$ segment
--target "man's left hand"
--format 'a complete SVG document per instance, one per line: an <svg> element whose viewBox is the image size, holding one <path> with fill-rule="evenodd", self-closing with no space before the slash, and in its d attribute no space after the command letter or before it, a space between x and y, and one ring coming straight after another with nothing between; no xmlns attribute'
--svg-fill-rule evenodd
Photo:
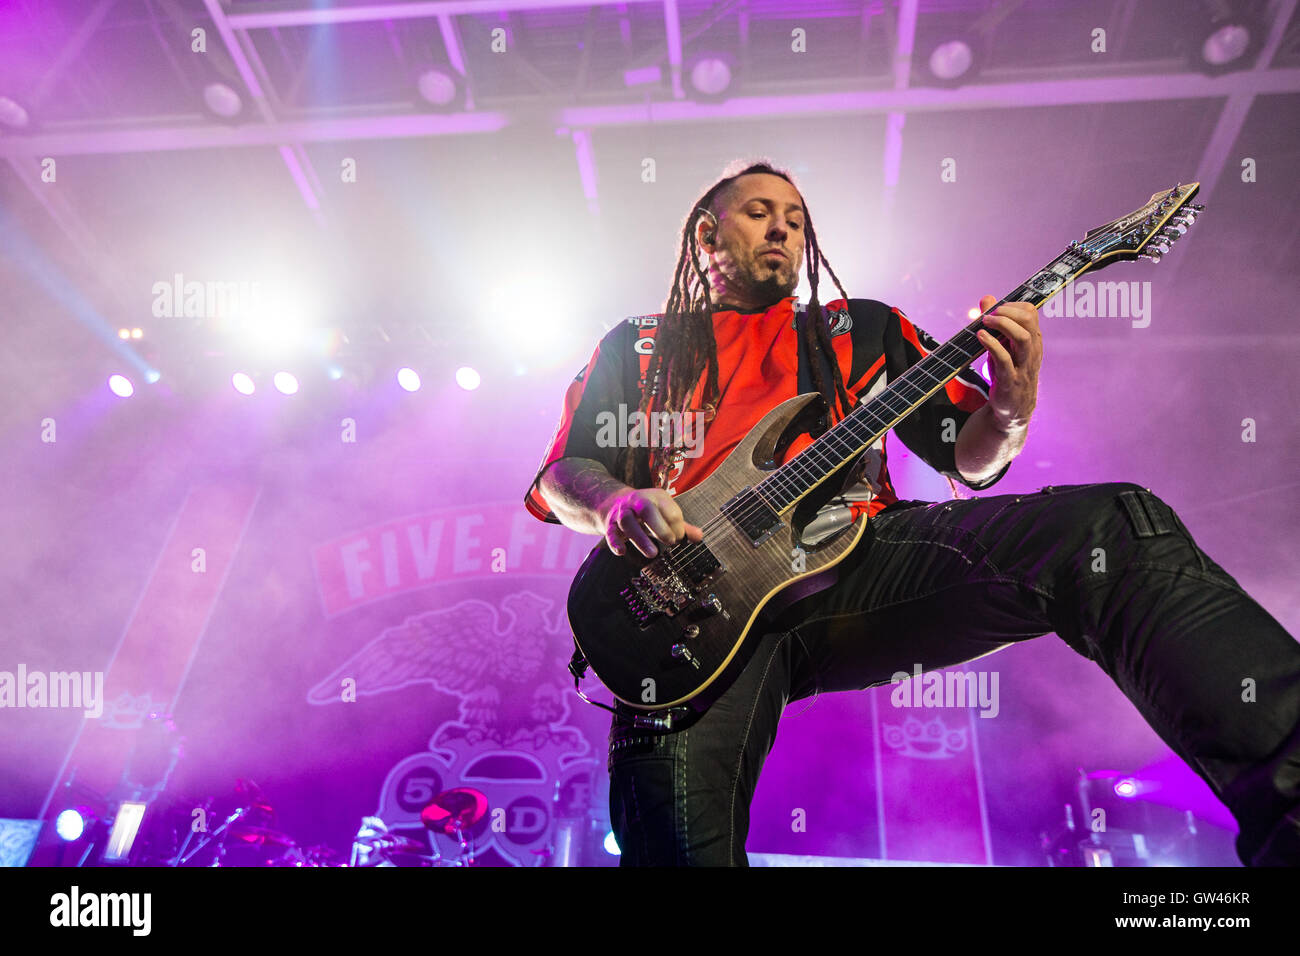
<svg viewBox="0 0 1300 956"><path fill-rule="evenodd" d="M1022 302L1007 302L983 318L984 327L976 335L990 353L992 386L989 403L996 423L1001 430L1009 432L1026 428L1036 405L1038 378L1042 357L1042 338L1038 321L1038 310L1033 304ZM999 300L987 294L979 300L982 314ZM996 330L1008 340L1006 346L993 335Z"/></svg>

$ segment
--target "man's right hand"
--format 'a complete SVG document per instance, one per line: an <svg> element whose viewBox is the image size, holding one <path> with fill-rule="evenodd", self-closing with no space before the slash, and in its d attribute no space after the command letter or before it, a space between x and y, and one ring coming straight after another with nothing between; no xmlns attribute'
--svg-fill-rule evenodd
<svg viewBox="0 0 1300 956"><path fill-rule="evenodd" d="M623 555L629 542L648 558L656 557L658 550L655 539L664 544L672 545L687 537L694 541L701 541L704 535L698 526L686 522L680 507L669 493L662 489L627 489L608 498L599 509L606 542L614 555Z"/></svg>

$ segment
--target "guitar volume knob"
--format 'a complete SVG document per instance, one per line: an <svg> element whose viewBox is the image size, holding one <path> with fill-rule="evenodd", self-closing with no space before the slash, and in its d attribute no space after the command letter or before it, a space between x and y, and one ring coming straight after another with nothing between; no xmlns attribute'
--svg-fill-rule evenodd
<svg viewBox="0 0 1300 956"><path fill-rule="evenodd" d="M674 644L671 648L671 653L674 658L690 664L693 668L698 670L700 666L699 662L688 648L682 644Z"/></svg>

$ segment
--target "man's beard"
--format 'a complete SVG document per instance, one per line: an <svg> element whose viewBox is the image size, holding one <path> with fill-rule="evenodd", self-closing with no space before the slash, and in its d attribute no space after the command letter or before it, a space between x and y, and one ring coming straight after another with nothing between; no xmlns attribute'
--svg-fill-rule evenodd
<svg viewBox="0 0 1300 956"><path fill-rule="evenodd" d="M774 303L793 294L797 284L797 275L792 279L788 278L783 270L773 270L763 269L761 274L748 273L744 277L749 295L768 304Z"/></svg>

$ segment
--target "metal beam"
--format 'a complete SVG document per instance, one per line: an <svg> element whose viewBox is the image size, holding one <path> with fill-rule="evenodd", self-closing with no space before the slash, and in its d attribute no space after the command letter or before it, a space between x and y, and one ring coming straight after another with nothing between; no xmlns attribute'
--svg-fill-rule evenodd
<svg viewBox="0 0 1300 956"><path fill-rule="evenodd" d="M109 11L117 0L102 0L81 23L72 38L66 43L40 78L29 98L29 104L33 112L40 107L63 71L76 60Z"/></svg>
<svg viewBox="0 0 1300 956"><path fill-rule="evenodd" d="M619 6L629 3L662 3L664 0L586 0L582 4L571 0L447 0L443 2L428 2L370 4L337 8L299 8L276 11L230 12L228 19L233 28L245 30L281 26L294 26L333 23L352 23L404 19L420 19L471 14L492 14L508 11L531 11L555 9L571 9L576 6Z"/></svg>
<svg viewBox="0 0 1300 956"><path fill-rule="evenodd" d="M896 25L895 46L892 65L894 90L904 90L909 87L918 12L918 0L901 0ZM884 185L882 200L882 213L886 218L890 215L895 201L900 171L906 113L900 110L890 111L886 119L885 140L883 164Z"/></svg>
<svg viewBox="0 0 1300 956"><path fill-rule="evenodd" d="M229 54L241 79L266 124L273 127L277 125L277 121L257 74L218 0L202 0ZM310 165L310 161L298 141L285 144L282 140L278 145L280 155L303 200L318 224L323 224L319 198L312 186L312 179L319 181ZM249 52L255 59L256 51L250 40Z"/></svg>
<svg viewBox="0 0 1300 956"><path fill-rule="evenodd" d="M1229 157L1242 129L1258 91L1241 89L1229 93L1196 170L1194 180L1201 183L1197 198L1198 202L1207 204L1228 163ZM1268 36L1252 70L1230 75L1237 76L1266 76L1279 71L1270 71L1269 67L1280 45L1297 6L1297 0L1277 0L1272 6L1273 17ZM1167 281L1176 281L1187 255L1180 255Z"/></svg>
<svg viewBox="0 0 1300 956"><path fill-rule="evenodd" d="M1199 200L1208 198L1225 167L1229 153L1241 130L1256 93L1248 89L1230 93L1196 172L1195 180L1201 183ZM1295 12L1298 0L1280 0L1275 5L1275 13L1268 36L1252 72L1263 73L1267 70L1280 45L1287 26Z"/></svg>
<svg viewBox="0 0 1300 956"><path fill-rule="evenodd" d="M474 110L473 85L469 73L459 32L449 15L439 15L438 20L441 35L449 64L463 79L465 86L465 110Z"/></svg>
<svg viewBox="0 0 1300 956"><path fill-rule="evenodd" d="M605 106L554 107L553 124L578 128L707 122L723 119L765 119L815 115L835 116L883 114L891 112L934 113L1085 104L1222 98L1237 93L1263 94L1300 92L1300 67L1235 73L1217 77L1194 74L1120 76L1080 80L1032 81L972 86L949 90L931 88L879 89L829 93L740 97L720 103L698 103L690 100L628 103ZM74 129L0 138L0 156L54 156L278 145L290 140L301 142L385 139L456 134L496 132L510 124L511 113L498 111L448 114L405 113L392 115L296 121L262 125L184 124L120 129ZM535 102L518 104L521 114L536 119L538 108Z"/></svg>
<svg viewBox="0 0 1300 956"><path fill-rule="evenodd" d="M671 87L674 98L680 100L685 96L682 86L682 36L679 13L676 0L663 0L666 40L671 80Z"/></svg>

